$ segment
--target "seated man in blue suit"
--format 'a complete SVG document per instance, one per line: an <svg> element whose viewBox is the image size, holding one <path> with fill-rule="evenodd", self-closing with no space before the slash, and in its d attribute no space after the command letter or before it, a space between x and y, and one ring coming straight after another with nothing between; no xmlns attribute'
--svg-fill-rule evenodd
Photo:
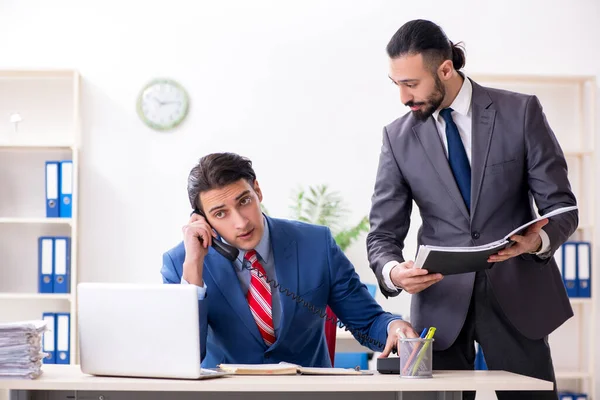
<svg viewBox="0 0 600 400"><path fill-rule="evenodd" d="M161 272L164 283L196 285L198 289L202 368L213 368L222 363L243 363L254 364L288 362L308 367L330 367L331 363L324 334L325 322L323 318L328 305L362 344L387 356L395 346L398 331L409 337L417 337L410 324L391 314L384 312L361 282L352 265L337 245L327 227L268 217L261 212L262 193L250 160L230 152L206 155L190 172L188 186L189 201L197 213L183 229L184 241L164 254ZM239 249L239 254L233 263L210 247L214 240L220 240Z"/></svg>

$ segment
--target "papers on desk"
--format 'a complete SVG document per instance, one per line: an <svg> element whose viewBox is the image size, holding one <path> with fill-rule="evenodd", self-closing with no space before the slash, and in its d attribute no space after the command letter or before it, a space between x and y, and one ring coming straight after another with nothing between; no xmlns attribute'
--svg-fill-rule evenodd
<svg viewBox="0 0 600 400"><path fill-rule="evenodd" d="M297 372L297 366L292 364L286 364L280 363L282 364L219 364L218 366L221 370L238 375L295 375Z"/></svg>
<svg viewBox="0 0 600 400"><path fill-rule="evenodd" d="M562 207L524 224L515 229L499 240L479 246L467 247L449 247L426 245L419 246L415 262L415 268L424 268L430 273L440 273L443 275L448 275L479 271L486 269L491 268L493 264L487 262L488 257L503 249L507 248L515 244L510 238L514 235L522 235L528 227L539 221L570 211L576 210L578 206L571 206L569 207Z"/></svg>
<svg viewBox="0 0 600 400"><path fill-rule="evenodd" d="M221 364L217 366L222 370L237 375L294 375L298 374L311 375L359 375L372 374L372 371L358 371L353 369L339 368L304 367L294 364L283 362L276 364Z"/></svg>
<svg viewBox="0 0 600 400"><path fill-rule="evenodd" d="M42 335L47 329L45 321L41 320L39 321L29 321L8 323L0 324L0 378L15 378L34 379L40 376L42 372L42 360L47 354L42 351Z"/></svg>

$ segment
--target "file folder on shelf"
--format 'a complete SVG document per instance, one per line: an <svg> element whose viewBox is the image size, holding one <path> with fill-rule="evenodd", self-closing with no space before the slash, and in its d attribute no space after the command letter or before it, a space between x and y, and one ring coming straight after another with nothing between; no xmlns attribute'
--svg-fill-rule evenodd
<svg viewBox="0 0 600 400"><path fill-rule="evenodd" d="M70 293L70 237L54 237L54 284L53 288L55 293Z"/></svg>
<svg viewBox="0 0 600 400"><path fill-rule="evenodd" d="M72 205L73 183L73 162L69 160L65 161L60 161L60 199L59 216L62 218L72 218Z"/></svg>
<svg viewBox="0 0 600 400"><path fill-rule="evenodd" d="M560 245L562 246L558 247L553 256L556 263L559 271L564 281L564 253L563 251L564 245Z"/></svg>
<svg viewBox="0 0 600 400"><path fill-rule="evenodd" d="M559 400L575 400L575 398L574 394L567 392L558 392Z"/></svg>
<svg viewBox="0 0 600 400"><path fill-rule="evenodd" d="M39 293L53 293L54 291L53 287L54 283L54 241L52 237L39 237L38 242L38 262L39 280L38 289Z"/></svg>
<svg viewBox="0 0 600 400"><path fill-rule="evenodd" d="M475 369L478 370L487 370L487 364L484 357L483 351L480 344L478 343L477 342L476 348Z"/></svg>
<svg viewBox="0 0 600 400"><path fill-rule="evenodd" d="M56 341L55 337L56 333L56 328L55 313L43 313L43 320L46 321L48 329L43 333L42 340L43 345L42 348L43 352L48 354L48 356L42 360L44 364L56 364L56 354L55 347Z"/></svg>
<svg viewBox="0 0 600 400"><path fill-rule="evenodd" d="M59 186L60 178L59 161L46 161L45 183L46 185L45 191L46 197L46 217L51 218L59 218Z"/></svg>
<svg viewBox="0 0 600 400"><path fill-rule="evenodd" d="M577 244L573 242L565 242L563 245L563 262L564 270L563 279L566 289L567 293L569 297L578 297L577 266Z"/></svg>
<svg viewBox="0 0 600 400"><path fill-rule="evenodd" d="M560 400L586 400L588 399L588 395L584 393L578 393L563 391L558 393L559 399Z"/></svg>
<svg viewBox="0 0 600 400"><path fill-rule="evenodd" d="M70 364L70 313L56 313L56 364Z"/></svg>
<svg viewBox="0 0 600 400"><path fill-rule="evenodd" d="M591 272L591 244L588 242L577 242L577 258L576 262L577 268L578 294L579 297L591 297L591 282L590 278Z"/></svg>

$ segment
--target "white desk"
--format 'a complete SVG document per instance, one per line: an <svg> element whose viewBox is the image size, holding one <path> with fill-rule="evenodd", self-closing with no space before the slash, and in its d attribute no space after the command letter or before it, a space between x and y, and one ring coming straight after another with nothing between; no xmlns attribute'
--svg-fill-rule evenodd
<svg viewBox="0 0 600 400"><path fill-rule="evenodd" d="M186 380L96 377L83 374L78 366L44 365L44 375L35 380L0 380L0 389L9 389L13 400L62 399L68 398L116 400L133 398L138 399L198 399L198 392L208 392L202 394L201 399L213 399L248 398L268 400L282 398L282 393L286 393L286 398L299 399L307 399L326 398L331 400L353 398L376 399L439 399L452 400L459 399L463 390L552 390L553 384L549 382L502 371L435 371L432 379L408 379L393 375L376 374L371 376L232 376L205 380ZM73 397L75 391L77 396Z"/></svg>

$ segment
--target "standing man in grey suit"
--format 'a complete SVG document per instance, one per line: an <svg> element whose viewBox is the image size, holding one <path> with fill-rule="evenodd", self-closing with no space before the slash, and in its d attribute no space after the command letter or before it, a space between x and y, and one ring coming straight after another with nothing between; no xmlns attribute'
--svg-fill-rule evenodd
<svg viewBox="0 0 600 400"><path fill-rule="evenodd" d="M449 246L476 246L500 239L516 227L535 218L533 200L542 215L560 207L577 205L567 177L567 165L562 151L535 96L482 87L458 71L465 65L465 55L461 48L449 41L440 27L430 21L416 20L407 23L396 32L387 46L390 63L390 78L400 91L400 100L412 111L385 127L370 216L371 229L367 238L368 258L385 296L397 296L403 289L412 295L411 321L417 332L430 325L437 328L433 359L434 369L473 369L475 356L474 340L481 344L489 369L509 371L556 382L547 336L574 314L560 274L552 255L577 228L578 211L571 211L533 225L521 236L514 236L515 245L490 257L491 269L479 272L443 276L412 267L414 262L403 254L404 241L408 231L413 200L418 206L422 220L418 235L418 244ZM497 392L499 399L557 399L556 384L554 392ZM464 398L474 398L474 393L466 393Z"/></svg>

